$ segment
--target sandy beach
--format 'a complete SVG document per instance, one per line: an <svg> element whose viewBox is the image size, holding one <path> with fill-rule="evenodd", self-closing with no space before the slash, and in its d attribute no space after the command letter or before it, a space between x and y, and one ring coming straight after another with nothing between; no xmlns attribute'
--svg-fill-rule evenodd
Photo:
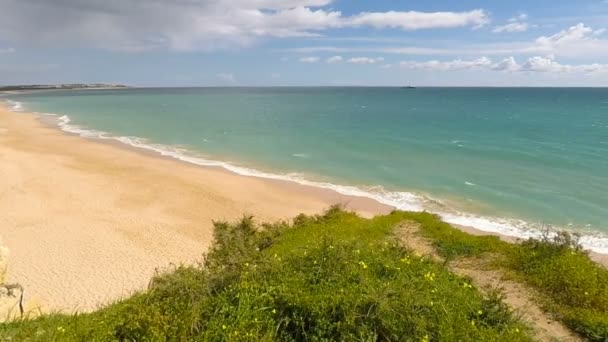
<svg viewBox="0 0 608 342"><path fill-rule="evenodd" d="M236 220L244 215L255 215L260 222L287 219L302 212L310 214L320 212L332 204L343 203L365 215L386 212L391 209L365 198L350 198L328 190L318 189L290 183L240 176L221 169L200 167L66 134L39 121L35 115L9 112L6 107L0 107L0 233L3 243L10 250L8 281L21 283L26 289L28 302L43 306L43 310L86 311L145 287L157 268L200 260L212 241L212 220Z"/></svg>
<svg viewBox="0 0 608 342"><path fill-rule="evenodd" d="M272 221L290 218L300 213L319 213L332 204L341 204L366 216L390 212L391 208L366 198L344 196L332 191L286 182L237 175L219 168L201 167L116 144L91 140L68 134L43 122L34 114L10 112L5 106L0 106L0 213L0 240L10 250L8 280L25 286L30 306L40 306L42 310L87 311L145 288L155 271L176 264L197 262L212 242L212 220L235 220L245 215L254 215L258 221ZM607 256L594 254L596 260L608 265ZM484 233L469 227L458 227L472 234Z"/></svg>

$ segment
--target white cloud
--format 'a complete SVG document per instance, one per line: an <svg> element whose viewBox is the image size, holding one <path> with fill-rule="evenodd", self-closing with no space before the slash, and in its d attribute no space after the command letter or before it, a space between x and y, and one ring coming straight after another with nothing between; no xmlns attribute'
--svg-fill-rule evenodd
<svg viewBox="0 0 608 342"><path fill-rule="evenodd" d="M603 29L599 29L594 31L593 34L593 35L597 36L602 35L608 31L604 28Z"/></svg>
<svg viewBox="0 0 608 342"><path fill-rule="evenodd" d="M515 17L513 17L508 20L509 22L524 21L528 19L528 15L524 13L522 13Z"/></svg>
<svg viewBox="0 0 608 342"><path fill-rule="evenodd" d="M524 32L533 26L527 23L528 15L523 13L515 17L508 19L508 23L504 25L500 25L495 27L491 32L497 33L501 33L508 32L506 33L520 32Z"/></svg>
<svg viewBox="0 0 608 342"><path fill-rule="evenodd" d="M549 46L554 46L565 45L569 43L577 43L583 41L591 41L595 39L591 37L599 32L599 34L603 33L603 30L594 30L590 27L587 26L582 23L580 23L567 29L550 36L541 36L536 40L539 44Z"/></svg>
<svg viewBox="0 0 608 342"><path fill-rule="evenodd" d="M497 26L491 31L495 33L512 32L523 32L527 31L530 27L528 23L520 22L512 22L501 26Z"/></svg>
<svg viewBox="0 0 608 342"><path fill-rule="evenodd" d="M343 57L341 56L332 56L326 60L326 63L332 64L339 63L343 61Z"/></svg>
<svg viewBox="0 0 608 342"><path fill-rule="evenodd" d="M569 70L569 66L565 66L555 61L552 56L548 57L535 56L528 59L523 65L519 66L521 71L546 72L564 72Z"/></svg>
<svg viewBox="0 0 608 342"><path fill-rule="evenodd" d="M400 62L400 66L405 68L416 69L446 71L469 69L477 68L488 67L492 65L492 61L486 57L482 57L474 60L465 60L443 61L434 60L422 62L412 61L404 61Z"/></svg>
<svg viewBox="0 0 608 342"><path fill-rule="evenodd" d="M608 56L608 40L599 39L598 36L603 34L605 30L601 29L596 30L582 23L576 25L549 36L541 36L535 40L535 44L532 48L550 54L572 57Z"/></svg>
<svg viewBox="0 0 608 342"><path fill-rule="evenodd" d="M515 58L511 56L499 62L492 65L491 68L492 70L503 71L518 71L520 67L518 63L516 62Z"/></svg>
<svg viewBox="0 0 608 342"><path fill-rule="evenodd" d="M347 60L348 63L357 64L375 64L384 61L383 57L374 58L366 57L354 57Z"/></svg>
<svg viewBox="0 0 608 342"><path fill-rule="evenodd" d="M462 53L466 54L466 50L461 50L446 48L413 47L350 47L322 46L311 46L313 47L293 48L287 49L287 51L301 53L321 53L325 52L342 53L371 52L410 55L452 55Z"/></svg>
<svg viewBox="0 0 608 342"><path fill-rule="evenodd" d="M316 63L320 61L320 59L321 58L312 56L310 57L303 57L299 59L300 62L305 63Z"/></svg>
<svg viewBox="0 0 608 342"><path fill-rule="evenodd" d="M236 83L236 79L234 75L231 73L219 73L218 75L217 73L217 78L221 81L225 83L229 83L232 84Z"/></svg>
<svg viewBox="0 0 608 342"><path fill-rule="evenodd" d="M307 7L320 7L325 6L331 4L333 0L233 0L234 3L238 3L245 8L256 9L267 9L288 8L292 8L300 6Z"/></svg>
<svg viewBox="0 0 608 342"><path fill-rule="evenodd" d="M386 12L367 13L362 13L346 20L348 26L369 26L377 28L399 28L405 30L415 30L435 28L440 28L463 27L468 26L479 27L488 23L489 19L487 13L483 10L478 9L466 12L419 12L415 11L401 12L392 11Z"/></svg>
<svg viewBox="0 0 608 342"><path fill-rule="evenodd" d="M0 48L0 54L11 53L15 53L16 51L16 49L12 48Z"/></svg>
<svg viewBox="0 0 608 342"><path fill-rule="evenodd" d="M42 44L102 48L127 51L143 51L151 49L194 50L208 50L250 46L263 37L305 37L318 36L323 31L330 29L368 27L413 30L438 28L473 27L483 25L489 21L487 13L481 9L459 12L391 12L362 13L348 16L324 6L332 4L333 0L177 0L173 1L155 0L108 1L88 0L59 0L51 1L29 0L2 0L2 9L0 13L0 40L22 44Z"/></svg>
<svg viewBox="0 0 608 342"><path fill-rule="evenodd" d="M450 42L442 42L436 46L379 46L375 44L371 46L342 47L338 46L312 46L301 48L289 49L289 51L303 53L329 52L338 53L367 53L413 55L428 56L477 56L481 55L492 56L500 56L521 55L526 56L554 54L559 57L578 58L588 59L593 58L608 58L608 39L604 38L606 29L593 29L583 24L579 24L552 35L539 37L531 40L494 43L469 43L460 41Z"/></svg>
<svg viewBox="0 0 608 342"><path fill-rule="evenodd" d="M599 73L608 72L608 64L580 64L576 65L562 64L556 61L553 56L536 56L528 58L524 63L519 64L514 57L510 57L498 62L494 62L485 56L474 60L464 60L442 61L433 60L429 61L402 61L399 66L410 69L436 71L447 71L468 70L472 69L502 71L515 72L531 72L554 73Z"/></svg>
<svg viewBox="0 0 608 342"><path fill-rule="evenodd" d="M600 64L596 63L592 64L585 64L575 65L561 64L554 60L553 56L543 57L536 56L528 59L521 67L520 71L545 72L572 73L570 72L589 73L608 72L608 64Z"/></svg>

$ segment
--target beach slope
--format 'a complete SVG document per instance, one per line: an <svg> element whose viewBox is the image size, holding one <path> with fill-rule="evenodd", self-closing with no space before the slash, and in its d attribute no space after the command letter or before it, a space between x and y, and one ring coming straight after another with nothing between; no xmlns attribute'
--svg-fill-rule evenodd
<svg viewBox="0 0 608 342"><path fill-rule="evenodd" d="M218 168L203 168L110 144L93 141L70 135L42 122L33 114L10 112L5 106L0 109L0 235L10 253L8 281L20 283L25 287L29 304L42 306L43 310L89 311L101 305L127 296L133 291L145 288L157 268L200 260L212 240L212 220L234 220L250 213L263 221L286 219L301 213L317 213L334 203L348 203L348 207L368 215L391 210L368 199L347 197L328 190L312 188L290 183L236 175Z"/></svg>

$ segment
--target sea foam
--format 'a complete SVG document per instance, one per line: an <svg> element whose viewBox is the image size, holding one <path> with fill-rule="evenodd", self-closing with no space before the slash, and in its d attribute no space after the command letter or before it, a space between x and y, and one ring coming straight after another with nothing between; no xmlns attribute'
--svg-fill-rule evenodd
<svg viewBox="0 0 608 342"><path fill-rule="evenodd" d="M9 100L6 100L6 101L9 106L11 111L17 112L21 112L24 110L21 102Z"/></svg>
<svg viewBox="0 0 608 342"><path fill-rule="evenodd" d="M69 116L50 113L42 113L34 112L34 114L55 117L58 125L63 131L87 138L118 141L129 146L155 152L161 155L200 166L220 167L239 175L294 182L303 185L332 190L343 195L360 197L372 199L380 203L405 211L427 211L437 214L446 222L457 225L472 227L482 231L526 239L540 237L547 228L556 230L561 228L527 222L523 220L484 216L453 210L445 206L438 200L425 195L412 192L396 191L390 191L381 186L361 187L309 180L302 175L297 173L283 174L276 174L236 165L236 163L207 159L184 148L154 143L145 138L129 136L115 136L107 132L91 129L73 124ZM590 232L584 232L579 241L585 248L598 253L608 254L608 236L599 232ZM8 100L12 111L24 112L22 103Z"/></svg>

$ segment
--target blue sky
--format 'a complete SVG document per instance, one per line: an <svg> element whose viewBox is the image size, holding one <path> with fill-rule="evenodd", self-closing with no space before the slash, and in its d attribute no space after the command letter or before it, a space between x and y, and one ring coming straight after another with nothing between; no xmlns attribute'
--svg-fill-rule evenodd
<svg viewBox="0 0 608 342"><path fill-rule="evenodd" d="M608 0L462 1L330 0L0 0L0 84L95 82L121 83L140 86L397 85L442 86L608 86Z"/></svg>

